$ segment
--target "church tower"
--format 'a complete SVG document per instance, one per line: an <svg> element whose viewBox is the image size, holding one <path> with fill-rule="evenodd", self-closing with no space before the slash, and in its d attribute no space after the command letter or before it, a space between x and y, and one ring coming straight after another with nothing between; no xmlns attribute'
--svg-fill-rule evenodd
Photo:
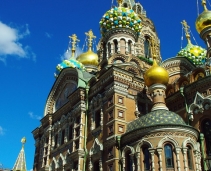
<svg viewBox="0 0 211 171"><path fill-rule="evenodd" d="M14 166L12 170L15 171L27 171L26 164L25 156L24 147L25 142L26 144L26 139L24 136L21 140L22 146L21 150L16 161Z"/></svg>

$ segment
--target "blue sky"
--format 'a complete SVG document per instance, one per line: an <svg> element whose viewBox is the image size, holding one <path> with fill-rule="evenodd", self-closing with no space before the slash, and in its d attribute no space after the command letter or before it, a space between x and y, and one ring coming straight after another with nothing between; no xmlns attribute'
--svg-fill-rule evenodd
<svg viewBox="0 0 211 171"><path fill-rule="evenodd" d="M40 125L39 121L43 115L45 103L50 90L55 80L54 73L56 65L61 62L64 53L67 49L69 40L68 36L76 33L80 41L79 45L81 49L85 39L85 33L91 29L97 37L96 42L100 39L99 22L104 13L111 8L111 0L83 0L79 1L67 0L38 0L34 1L24 0L0 0L0 91L0 97L1 101L0 110L0 163L7 168L12 168L14 164L21 147L21 138L26 135L27 141L25 149L28 170L32 169L33 165L34 147L34 140L31 132ZM159 37L161 42L161 54L163 59L175 56L181 47L181 39L182 31L180 22L185 19L191 27L191 30L199 45L205 47L204 42L200 39L198 34L195 29L195 20L197 16L197 0L173 0L169 1L163 0L140 0L141 3L147 12L147 16L154 22ZM183 40L183 47L187 44L186 40ZM203 9L200 5L200 13ZM191 41L195 44L194 40Z"/></svg>

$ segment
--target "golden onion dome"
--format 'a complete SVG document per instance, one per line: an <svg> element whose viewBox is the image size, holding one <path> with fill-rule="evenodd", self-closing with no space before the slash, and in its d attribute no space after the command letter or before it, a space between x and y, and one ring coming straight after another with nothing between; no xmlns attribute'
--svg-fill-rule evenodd
<svg viewBox="0 0 211 171"><path fill-rule="evenodd" d="M144 77L145 85L149 87L154 84L158 84L158 83L162 84L167 85L169 80L169 75L167 71L167 70L162 67L158 66L158 65L155 59L153 61L153 65L150 69L145 72Z"/></svg>
<svg viewBox="0 0 211 171"><path fill-rule="evenodd" d="M86 52L81 54L81 55L76 59L84 65L93 65L97 66L98 64L98 55L91 50L91 48L88 48L90 49Z"/></svg>
<svg viewBox="0 0 211 171"><path fill-rule="evenodd" d="M208 10L206 6L206 1L203 1L202 4L204 7L204 11L200 14L196 20L195 24L196 26L196 28L199 34L202 33L200 32L206 28L211 27L211 11Z"/></svg>

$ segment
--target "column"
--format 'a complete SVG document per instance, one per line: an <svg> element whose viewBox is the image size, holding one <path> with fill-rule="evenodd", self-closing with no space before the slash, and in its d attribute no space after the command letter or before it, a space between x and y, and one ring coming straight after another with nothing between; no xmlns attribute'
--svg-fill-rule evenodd
<svg viewBox="0 0 211 171"><path fill-rule="evenodd" d="M162 150L164 149L160 148L157 148L157 150L159 157L159 171L163 171L162 166Z"/></svg>
<svg viewBox="0 0 211 171"><path fill-rule="evenodd" d="M180 161L179 156L181 149L178 147L176 147L176 153L177 167L178 171L181 171Z"/></svg>
<svg viewBox="0 0 211 171"><path fill-rule="evenodd" d="M135 170L134 157L134 155L132 154L130 154L130 159L132 162L132 171L136 171Z"/></svg>
<svg viewBox="0 0 211 171"><path fill-rule="evenodd" d="M188 171L188 167L187 158L187 147L183 148L183 155L184 161L183 159L184 163L184 167L185 171Z"/></svg>
<svg viewBox="0 0 211 171"><path fill-rule="evenodd" d="M151 170L154 171L155 171L155 167L154 154L155 150L151 148L149 148L149 152L151 155Z"/></svg>
<svg viewBox="0 0 211 171"><path fill-rule="evenodd" d="M138 152L134 155L136 155L137 163L137 171L140 171L140 152Z"/></svg>
<svg viewBox="0 0 211 171"><path fill-rule="evenodd" d="M103 171L102 162L102 150L101 153L99 161L99 168L100 170L98 171Z"/></svg>

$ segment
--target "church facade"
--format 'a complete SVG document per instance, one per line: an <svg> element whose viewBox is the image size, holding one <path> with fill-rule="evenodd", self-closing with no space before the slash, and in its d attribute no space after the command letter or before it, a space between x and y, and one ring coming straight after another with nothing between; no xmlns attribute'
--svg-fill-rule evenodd
<svg viewBox="0 0 211 171"><path fill-rule="evenodd" d="M101 38L98 44L97 54L92 51L92 42L95 37L91 30L86 33L88 40L88 51L75 58L76 44L78 40L76 34L70 35L72 56L57 66L55 75L56 79L47 99L44 114L40 126L32 131L35 141L34 171L112 171L207 171L211 169L211 76L210 71L211 37L211 25L209 21L211 13L206 6L206 1L203 0L204 12L197 18L196 27L201 37L207 45L207 50L195 45L190 42L189 27L185 21L182 22L188 43L186 47L179 52L176 57L162 61L160 53L160 42L153 23L147 16L145 11L141 4L131 0L118 0L118 6L107 11L100 21Z"/></svg>

